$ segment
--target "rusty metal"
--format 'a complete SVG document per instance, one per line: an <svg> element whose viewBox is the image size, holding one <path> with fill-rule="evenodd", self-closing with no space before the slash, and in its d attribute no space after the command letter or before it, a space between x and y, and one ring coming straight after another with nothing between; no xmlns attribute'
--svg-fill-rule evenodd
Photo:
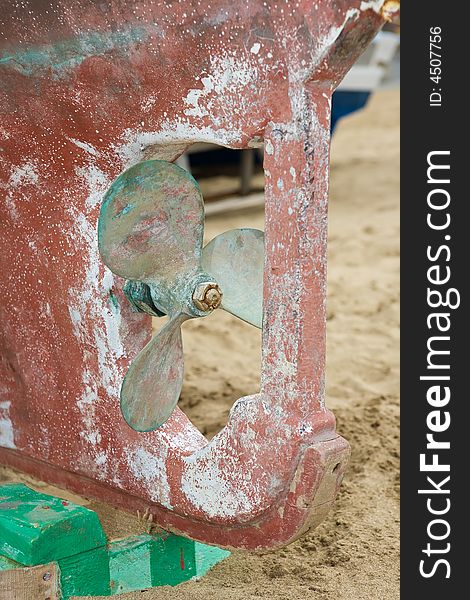
<svg viewBox="0 0 470 600"><path fill-rule="evenodd" d="M180 325L189 317L181 312L172 317L169 321L139 353L129 368L124 378L120 392L120 403L122 414L127 424L135 430L141 432L151 431L163 425L173 413L179 398L183 381L183 348Z"/></svg>
<svg viewBox="0 0 470 600"><path fill-rule="evenodd" d="M206 282L197 285L193 293L192 297L195 304L200 310L207 312L218 308L221 304L223 296L223 293L216 282Z"/></svg>
<svg viewBox="0 0 470 600"><path fill-rule="evenodd" d="M336 434L334 416L325 406L325 345L326 257L330 103L332 92L398 3L380 0L276 0L214 0L210 2L147 0L32 3L27 10L14 0L3 0L0 21L0 183L2 220L0 262L1 311L0 348L0 460L78 492L105 499L131 510L149 508L159 526L217 545L255 550L285 545L324 518L333 502L345 470L349 451L347 442ZM124 281L107 270L97 254L96 229L101 199L112 182L128 168L149 159L173 161L194 141L210 142L237 149L265 144L266 197L262 373L259 394L236 400L225 429L208 443L177 406L162 428L141 434L126 426L119 411L119 389L130 364L152 335L149 315L134 312L123 292Z"/></svg>

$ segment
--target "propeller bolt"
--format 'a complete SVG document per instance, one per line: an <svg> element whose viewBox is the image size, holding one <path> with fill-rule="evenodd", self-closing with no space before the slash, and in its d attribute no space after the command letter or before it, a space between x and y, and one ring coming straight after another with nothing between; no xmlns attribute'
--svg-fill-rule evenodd
<svg viewBox="0 0 470 600"><path fill-rule="evenodd" d="M205 282L196 286L196 287L193 293L193 302L198 309L204 312L210 311L219 307L221 303L223 294L216 282Z"/></svg>

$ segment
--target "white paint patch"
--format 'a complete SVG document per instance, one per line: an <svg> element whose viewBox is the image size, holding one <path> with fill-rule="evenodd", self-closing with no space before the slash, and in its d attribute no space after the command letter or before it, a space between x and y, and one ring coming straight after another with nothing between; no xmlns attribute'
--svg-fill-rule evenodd
<svg viewBox="0 0 470 600"><path fill-rule="evenodd" d="M142 160L146 149L153 146L153 156L166 160L174 159L168 149L176 145L188 145L194 142L207 142L229 147L239 145L241 140L247 141L242 129L235 127L231 115L220 109L221 105L237 107L241 100L249 101L250 95L246 93L246 88L260 79L264 68L268 72L268 67L257 64L249 64L246 60L242 60L234 54L212 55L208 68L195 78L201 83L202 87L190 89L184 99L187 108L184 111L184 117L168 119L166 113L162 113L165 118L154 131L138 131L129 128L122 133L122 143L114 145L113 149L121 160L122 168L126 169ZM203 118L210 121L209 125L196 125L186 120L186 116L192 118ZM247 114L251 107L242 105L236 110L243 115ZM272 64L269 68L276 68Z"/></svg>
<svg viewBox="0 0 470 600"><path fill-rule="evenodd" d="M254 43L250 50L251 53L256 55L258 54L261 47L260 43L256 42L258 43Z"/></svg>
<svg viewBox="0 0 470 600"><path fill-rule="evenodd" d="M279 190L283 190L284 186L284 182L283 182L282 178L279 178L277 182L277 186Z"/></svg>
<svg viewBox="0 0 470 600"><path fill-rule="evenodd" d="M272 143L269 139L265 141L265 150L268 155L273 155L274 151L274 148Z"/></svg>
<svg viewBox="0 0 470 600"><path fill-rule="evenodd" d="M77 400L77 406L82 416L83 429L79 435L90 444L95 445L101 441L101 433L96 429L95 414L95 406L98 401L98 396L96 386L96 382L92 381L89 373L85 371L83 379L84 378L85 389L80 399Z"/></svg>
<svg viewBox="0 0 470 600"><path fill-rule="evenodd" d="M176 122L174 120L163 122L159 130L152 132L137 132L131 129L126 130L123 134L123 143L114 147L115 152L120 159L124 170L142 160L144 149L150 146L157 146L166 147L176 144L189 144L196 141L212 143L229 146L239 141L241 137L241 133L236 131L230 131L222 128L218 129L207 127L198 127L189 124L181 120Z"/></svg>
<svg viewBox="0 0 470 600"><path fill-rule="evenodd" d="M361 11L365 11L370 9L374 10L377 14L380 14L382 8L385 2L385 0L364 0L361 2L360 9Z"/></svg>
<svg viewBox="0 0 470 600"><path fill-rule="evenodd" d="M214 55L211 59L212 72L210 77L214 80L214 89L217 94L223 94L229 87L231 92L234 87L240 89L251 82L256 80L258 73L255 67L240 61L234 56L229 55L221 56Z"/></svg>
<svg viewBox="0 0 470 600"><path fill-rule="evenodd" d="M8 182L8 186L15 188L26 184L30 184L34 185L38 183L39 177L37 170L37 166L30 160L22 165L14 168L11 174Z"/></svg>
<svg viewBox="0 0 470 600"><path fill-rule="evenodd" d="M187 451L192 453L200 450L208 444L207 440L199 430L188 421L184 427L175 431L175 430L165 423L159 431L165 445L170 449L176 450L183 448Z"/></svg>
<svg viewBox="0 0 470 600"><path fill-rule="evenodd" d="M103 466L105 465L107 461L107 457L106 453L102 452L101 452L96 455L95 462L97 465L98 466Z"/></svg>
<svg viewBox="0 0 470 600"><path fill-rule="evenodd" d="M183 475L181 483L182 490L189 500L198 508L205 512L208 516L213 517L222 515L227 516L235 516L241 512L248 512L253 508L253 503L241 488L242 486L234 487L229 474L224 470L220 470L215 457L213 457L203 475L197 468L189 468Z"/></svg>
<svg viewBox="0 0 470 600"><path fill-rule="evenodd" d="M115 358L120 359L124 354L124 349L121 341L120 334L121 322L122 318L119 303L115 306L110 302L111 310L104 309L102 312L102 316L105 324L106 332L106 338ZM102 281L102 287L108 296L114 285L114 277L111 271L106 268Z"/></svg>
<svg viewBox="0 0 470 600"><path fill-rule="evenodd" d="M99 168L94 165L91 165L86 167L77 167L75 170L77 174L80 178L84 179L88 188L88 195L86 201L87 206L93 207L99 204L102 200L105 193L110 186L111 182L108 178Z"/></svg>
<svg viewBox="0 0 470 600"><path fill-rule="evenodd" d="M89 154L93 156L97 156L98 152L97 151L93 146L89 144L73 138L66 136L65 135L66 138L79 148L83 150Z"/></svg>
<svg viewBox="0 0 470 600"><path fill-rule="evenodd" d="M221 56L215 55L211 57L209 73L201 74L202 89L191 89L183 101L190 107L184 111L187 116L202 117L208 116L212 113L211 108L213 104L213 100L222 97L227 90L232 94L238 94L238 97L243 98L243 88L251 82L256 80L257 74L257 70L252 66L243 62L238 61L234 56L230 55ZM252 51L256 54L259 50L261 44L254 44Z"/></svg>
<svg viewBox="0 0 470 600"><path fill-rule="evenodd" d="M81 415L83 428L79 435L89 444L96 447L101 442L101 433L95 415L96 406L99 402L98 387L103 386L111 398L118 400L123 375L117 361L123 356L123 348L120 336L121 316L119 306L112 303L110 293L115 284L112 273L103 267L99 254L95 223L87 218L87 214L75 208L72 203L69 212L75 225L73 232L70 232L70 246L79 248L81 252L86 248L87 255L84 259L84 278L78 287L68 290L68 308L74 334L87 355L86 362L97 364L99 373L98 379L86 368L83 373L83 392L76 402ZM85 207L91 211L101 200L111 181L94 165L76 168L76 173L85 180L88 190ZM94 323L92 331L84 325L88 323ZM89 348L94 350L90 354Z"/></svg>
<svg viewBox="0 0 470 600"><path fill-rule="evenodd" d="M15 202L11 196L12 195L7 195L6 199L5 200L5 205L12 219L16 221L20 218L20 216Z"/></svg>
<svg viewBox="0 0 470 600"><path fill-rule="evenodd" d="M11 403L10 401L2 401L0 404L0 446L11 449L16 449L16 446L14 442L14 434L13 425L9 414Z"/></svg>
<svg viewBox="0 0 470 600"><path fill-rule="evenodd" d="M12 169L8 180L6 184L0 184L0 187L6 190L5 204L13 220L18 220L20 217L12 191L28 185L34 186L38 184L39 178L39 167L32 161L28 161ZM27 201L31 200L30 193L22 193L21 191L15 195L22 197Z"/></svg>
<svg viewBox="0 0 470 600"><path fill-rule="evenodd" d="M126 450L126 456L128 467L138 482L146 482L147 488L153 499L167 508L172 508L169 492L169 486L166 473L165 454L162 456L152 454L143 447L139 447L131 450ZM152 486L157 486L155 490Z"/></svg>
<svg viewBox="0 0 470 600"><path fill-rule="evenodd" d="M203 77L202 76L201 81L203 84L205 90L207 91L211 91L214 89L214 85L213 80L209 77Z"/></svg>
<svg viewBox="0 0 470 600"><path fill-rule="evenodd" d="M110 395L119 396L119 390L116 382L122 378L115 361L123 356L123 347L120 338L121 313L118 305L115 309L110 301L106 304L96 300L101 296L109 298L111 290L114 286L114 276L108 269L104 269L104 274L100 277L101 261L97 245L97 238L95 228L86 218L83 213L73 215L77 230L89 249L89 260L85 273L85 281L83 287L78 290L69 290L69 312L74 328L75 335L82 343L90 342L82 339L82 331L79 325L82 320L89 319L96 324L94 331L94 345L97 349L102 381ZM93 187L87 200L88 206L93 206L102 196L99 189ZM102 184L97 187L107 188L108 182L100 180Z"/></svg>
<svg viewBox="0 0 470 600"><path fill-rule="evenodd" d="M184 101L190 107L184 111L187 116L192 116L201 118L209 115L207 108L199 106L199 99L205 95L204 90L198 90L194 89L189 91Z"/></svg>
<svg viewBox="0 0 470 600"><path fill-rule="evenodd" d="M88 441L88 442L94 446L95 446L100 443L101 439L101 435L99 431L95 430L96 431L84 431L82 437Z"/></svg>
<svg viewBox="0 0 470 600"><path fill-rule="evenodd" d="M10 139L11 135L6 129L1 126L0 127L0 138L5 140Z"/></svg>
<svg viewBox="0 0 470 600"><path fill-rule="evenodd" d="M75 330L80 323L81 323L82 319L80 312L73 308L69 306L68 311L69 309L69 314L70 316Z"/></svg>
<svg viewBox="0 0 470 600"><path fill-rule="evenodd" d="M141 102L141 108L143 112L149 112L155 104L157 100L157 96L152 95L147 98Z"/></svg>
<svg viewBox="0 0 470 600"><path fill-rule="evenodd" d="M290 168L290 173L293 181L295 182L296 178L296 171L294 167L292 165Z"/></svg>
<svg viewBox="0 0 470 600"><path fill-rule="evenodd" d="M317 47L323 51L325 48L330 48L339 37L348 21L353 18L358 19L360 12L358 9L353 8L348 10L345 15L343 22L340 26L336 27L331 27L326 35L320 38L316 43ZM382 5L384 0L379 0ZM376 4L376 2L372 2L372 4Z"/></svg>

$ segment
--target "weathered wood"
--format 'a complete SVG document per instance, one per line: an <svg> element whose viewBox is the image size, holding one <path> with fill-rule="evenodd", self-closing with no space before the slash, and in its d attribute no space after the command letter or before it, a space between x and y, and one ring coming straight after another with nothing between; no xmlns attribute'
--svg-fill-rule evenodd
<svg viewBox="0 0 470 600"><path fill-rule="evenodd" d="M15 569L24 567L21 564L6 557L2 555L0 555L0 571Z"/></svg>
<svg viewBox="0 0 470 600"><path fill-rule="evenodd" d="M36 565L45 563L102 546L107 542L97 515L88 509L52 496L39 493L22 484L7 484L0 487L0 553L24 565Z"/></svg>
<svg viewBox="0 0 470 600"><path fill-rule="evenodd" d="M154 566L152 573L152 580L154 586L173 585L192 578L192 577L204 575L207 570L231 554L222 549L197 543L191 540L170 534L163 534L155 537L153 548L152 559ZM166 557L171 557L171 561L167 561Z"/></svg>
<svg viewBox="0 0 470 600"><path fill-rule="evenodd" d="M157 536L149 535L141 535L114 542L109 546L110 586L112 594L121 593L149 587L167 585L176 585L193 577L201 577L218 562L227 557L230 553L219 548L205 545L194 541L170 534L162 534Z"/></svg>
<svg viewBox="0 0 470 600"><path fill-rule="evenodd" d="M57 560L60 571L60 583L63 596L67 598L71 596L90 595L110 595L110 577L108 551L106 546L101 547Z"/></svg>
<svg viewBox="0 0 470 600"><path fill-rule="evenodd" d="M60 579L61 598L66 599L72 596L93 595L111 595L163 585L176 585L195 576L201 576L216 563L229 555L227 551L201 544L189 539L163 532L157 535L144 534L105 544L104 534L96 536L95 519L90 519L87 513L96 514L87 510L86 519L78 518L75 510L81 507L54 497L41 494L21 484L7 484L0 487L0 541L1 551L9 556L0 555L0 590L3 580L6 590L22 590L33 585L31 594L40 589L49 590L48 586L37 587L40 578L35 568L25 568L25 560L35 560L46 554L55 561L53 571L49 570L49 565L38 567L46 583L53 577ZM97 547L88 550L83 539L85 534L101 544ZM25 597L36 600L43 597L31 595ZM17 556L21 563L11 560L10 556ZM48 530L51 535L45 537L44 532ZM65 517L61 507L67 508ZM66 537L61 535L66 530Z"/></svg>
<svg viewBox="0 0 470 600"><path fill-rule="evenodd" d="M195 577L201 577L211 568L230 554L228 551L170 534L151 535L143 534L112 542L106 546L60 559L55 563L26 568L22 565L5 557L0 556L0 600L4 600L1 590L17 589L21 591L31 586L32 592L26 599L36 600L43 597L33 595L37 589L49 590L49 586L37 586L41 577L47 582L53 577L60 580L61 599L66 599L73 596L91 595L108 596L165 585L173 586ZM5 596L5 600L13 600L13 596ZM9 570L8 576L3 574Z"/></svg>
<svg viewBox="0 0 470 600"><path fill-rule="evenodd" d="M228 557L230 553L223 549L213 546L206 545L199 542L194 542L194 550L196 565L196 576L201 577L207 573L212 567L223 559Z"/></svg>
<svg viewBox="0 0 470 600"><path fill-rule="evenodd" d="M40 565L32 567L9 570L0 570L0 600L63 600L60 591L59 580L57 566L53 563L45 565Z"/></svg>
<svg viewBox="0 0 470 600"><path fill-rule="evenodd" d="M152 556L154 540L151 535L144 535L130 537L123 540L113 542L109 547L109 555L110 587L111 593L116 594L152 587Z"/></svg>

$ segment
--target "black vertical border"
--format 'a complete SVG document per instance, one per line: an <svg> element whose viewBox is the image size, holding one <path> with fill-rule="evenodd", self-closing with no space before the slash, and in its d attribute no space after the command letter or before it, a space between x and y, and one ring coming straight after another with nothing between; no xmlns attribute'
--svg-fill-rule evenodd
<svg viewBox="0 0 470 600"><path fill-rule="evenodd" d="M468 280L470 271L470 195L465 183L470 174L470 165L467 166L470 104L468 77L469 72L470 12L468 3L428 0L422 3L409 0L401 5L401 323L401 524L401 598L408 600L450 598L445 594L454 593L456 598L470 597L466 580L470 570L467 541L470 537L467 463L470 452L467 442L470 438L468 373L470 373ZM440 542L428 539L427 526L434 517L426 509L427 496L418 494L418 489L429 488L425 476L433 474L420 472L419 455L426 451L427 416L431 409L426 399L426 390L430 384L418 378L426 372L427 358L426 342L431 334L426 323L426 316L432 311L427 304L427 269L431 264L426 257L427 245L436 247L447 242L451 251L450 262L441 260L439 264L451 266L451 282L447 285L459 289L461 300L460 308L449 311L452 324L449 335L450 360L451 398L447 408L451 415L451 427L439 437L452 443L450 449L439 453L441 462L450 462L450 510L445 516L451 527L450 537ZM444 241L444 232L433 232L427 225L427 195L430 189L427 179L427 153L435 150L450 150L451 184L446 188L451 192L449 240ZM431 27L442 27L442 78L438 86L429 80L429 34ZM419 571L420 561L425 559L428 573L438 558L448 559L450 566L450 578L446 578L447 568L441 563L432 577L424 578ZM429 107L429 95L433 87L442 89L442 107ZM423 552L429 541L434 548L443 548L450 542L450 552L443 554L433 554L430 559ZM445 473L435 473L435 481L443 480ZM444 495L435 495L437 508L440 497L444 507Z"/></svg>

